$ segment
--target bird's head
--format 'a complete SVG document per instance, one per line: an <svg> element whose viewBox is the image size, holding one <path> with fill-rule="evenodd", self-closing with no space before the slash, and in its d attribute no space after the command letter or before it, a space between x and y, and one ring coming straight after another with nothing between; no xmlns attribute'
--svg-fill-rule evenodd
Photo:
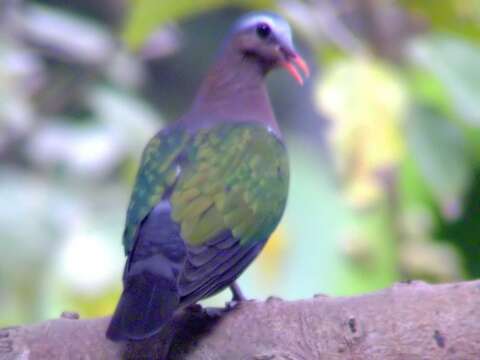
<svg viewBox="0 0 480 360"><path fill-rule="evenodd" d="M308 66L301 56L297 53L293 45L291 29L287 21L278 15L264 12L254 12L246 15L239 19L233 27L230 39L232 45L235 51L239 51L244 57L257 62L265 73L276 67L283 67L296 79L298 83L303 84L303 79L298 70L299 68L307 78L310 73Z"/></svg>

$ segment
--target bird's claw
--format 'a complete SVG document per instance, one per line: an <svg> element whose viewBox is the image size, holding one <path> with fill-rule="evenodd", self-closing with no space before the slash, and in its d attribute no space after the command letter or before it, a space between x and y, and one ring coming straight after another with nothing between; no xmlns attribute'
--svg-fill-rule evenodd
<svg viewBox="0 0 480 360"><path fill-rule="evenodd" d="M242 301L243 300L235 300L233 297L233 299L227 302L226 303L226 310L229 311L233 310L234 309L239 306Z"/></svg>
<svg viewBox="0 0 480 360"><path fill-rule="evenodd" d="M203 308L200 304L194 303L196 304L191 304L186 307L186 309L192 313L200 313L203 309Z"/></svg>
<svg viewBox="0 0 480 360"><path fill-rule="evenodd" d="M220 318L225 312L225 310L220 308L205 308L205 314L210 318Z"/></svg>

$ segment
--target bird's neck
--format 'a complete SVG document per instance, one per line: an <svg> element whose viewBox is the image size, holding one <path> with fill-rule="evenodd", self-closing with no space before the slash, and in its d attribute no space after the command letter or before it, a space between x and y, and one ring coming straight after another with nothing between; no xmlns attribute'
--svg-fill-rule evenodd
<svg viewBox="0 0 480 360"><path fill-rule="evenodd" d="M203 82L193 104L190 114L200 122L205 121L212 125L217 121L222 122L229 121L236 122L249 121L263 124L279 134L278 126L273 113L264 78L264 72L259 64L254 60L246 58L240 53L234 49L226 48L211 68Z"/></svg>

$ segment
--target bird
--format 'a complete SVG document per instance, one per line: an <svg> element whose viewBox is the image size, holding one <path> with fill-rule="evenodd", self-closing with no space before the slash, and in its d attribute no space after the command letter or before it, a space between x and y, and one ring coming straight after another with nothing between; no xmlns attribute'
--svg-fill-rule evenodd
<svg viewBox="0 0 480 360"><path fill-rule="evenodd" d="M266 75L275 68L285 68L300 85L310 74L308 65L294 48L291 29L287 21L278 14L267 12L255 12L244 15L234 23L189 108L183 116L156 134L145 147L129 203L123 237L126 260L123 275L123 290L106 332L107 338L113 341L129 341L146 339L158 333L177 311L230 287L233 295L233 300L242 301L244 297L235 281L257 256L280 221L286 205L289 183L289 168L287 150L270 102L265 82Z"/></svg>

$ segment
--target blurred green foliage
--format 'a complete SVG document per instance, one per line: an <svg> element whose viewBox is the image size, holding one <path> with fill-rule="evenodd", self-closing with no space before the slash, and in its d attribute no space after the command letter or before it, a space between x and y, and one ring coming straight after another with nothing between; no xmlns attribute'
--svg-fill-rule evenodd
<svg viewBox="0 0 480 360"><path fill-rule="evenodd" d="M275 109L286 135L290 154L292 178L290 198L284 219L256 263L239 280L249 297L265 297L273 294L287 298L309 297L316 293L349 295L387 287L394 281L418 278L436 282L480 277L479 207L480 185L480 72L480 0L410 1L351 0L337 1L264 0L232 1L77 0L7 1L0 3L0 200L0 325L27 322L58 316L63 310L79 311L82 317L110 314L120 293L123 258L121 239L125 211L142 148L154 133L185 110L230 23L245 11L262 8L278 11L290 20L297 34L296 43L314 70L314 75L302 90L280 71L267 79ZM230 296L224 293L206 302L220 304Z"/></svg>
<svg viewBox="0 0 480 360"><path fill-rule="evenodd" d="M194 3L189 0L163 1L159 2L155 0L133 0L131 3L131 8L127 18L124 33L124 39L129 46L134 49L139 49L142 45L147 37L157 28L165 23L184 19L197 14L203 11L207 11L227 6L242 6L246 8L262 8L274 6L274 0L206 0Z"/></svg>

